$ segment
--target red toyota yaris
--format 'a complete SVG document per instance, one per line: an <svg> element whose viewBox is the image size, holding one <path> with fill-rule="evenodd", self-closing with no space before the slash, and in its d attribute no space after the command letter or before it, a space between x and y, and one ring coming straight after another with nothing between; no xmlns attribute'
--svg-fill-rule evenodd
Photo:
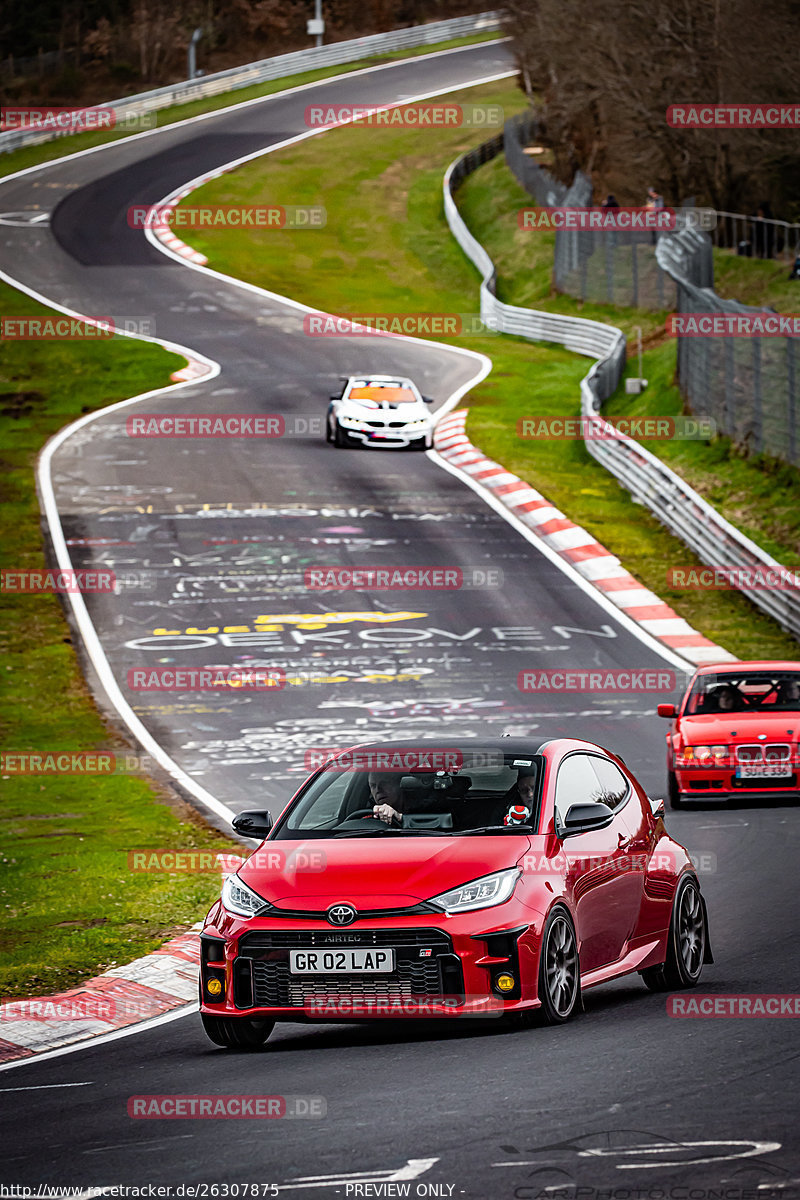
<svg viewBox="0 0 800 1200"><path fill-rule="evenodd" d="M682 807L687 800L770 799L780 795L800 799L800 663L788 661L749 661L702 667L695 674L678 709L672 704L659 704L658 715L675 720L667 739L668 800L672 808Z"/></svg>
<svg viewBox="0 0 800 1200"><path fill-rule="evenodd" d="M663 827L663 802L652 802L620 759L588 741L503 739L477 744L364 746L340 753L310 777L274 824L266 811L242 812L232 822L238 832L265 840L236 873L228 878L202 932L201 1007L203 1025L212 1042L229 1047L256 1047L265 1041L277 1021L335 1021L387 1016L472 1016L538 1012L549 1024L567 1021L579 1004L581 990L636 971L652 991L694 986L711 957L705 906L690 856Z"/></svg>

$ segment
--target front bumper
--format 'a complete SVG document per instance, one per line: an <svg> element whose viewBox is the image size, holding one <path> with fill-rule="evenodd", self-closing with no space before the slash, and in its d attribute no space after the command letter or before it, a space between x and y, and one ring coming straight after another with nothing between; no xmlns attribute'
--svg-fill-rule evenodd
<svg viewBox="0 0 800 1200"><path fill-rule="evenodd" d="M734 768L698 767L675 767L675 774L679 793L686 798L725 800L740 798L749 800L768 799L783 796L800 799L800 773L795 766L790 776L774 778L755 778L737 779Z"/></svg>
<svg viewBox="0 0 800 1200"><path fill-rule="evenodd" d="M377 428L366 425L356 428L341 423L342 430L350 439L359 441L371 448L399 448L408 447L423 440L430 440L432 436L432 426L428 425L410 428L395 428L387 427Z"/></svg>
<svg viewBox="0 0 800 1200"><path fill-rule="evenodd" d="M517 1009L539 1007L535 984L538 961L538 939L530 924L480 930L469 917L451 918L431 913L416 921L369 921L337 934L325 921L276 923L275 919L245 922L233 937L208 926L201 936L201 1011L211 1015L266 1017L278 1021L330 1021L363 1020L375 1017L496 1016ZM288 956L292 950L330 946L391 947L395 954L394 970L386 974L292 975ZM505 994L495 984L500 974L512 975L516 986ZM209 994L208 980L218 980L223 990L217 998ZM348 934L359 939L357 943L346 940Z"/></svg>

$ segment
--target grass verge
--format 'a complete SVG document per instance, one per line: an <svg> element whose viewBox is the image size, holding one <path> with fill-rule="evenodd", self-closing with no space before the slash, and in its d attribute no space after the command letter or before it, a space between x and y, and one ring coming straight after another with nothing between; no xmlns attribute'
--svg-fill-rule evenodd
<svg viewBox="0 0 800 1200"><path fill-rule="evenodd" d="M477 141L474 133L462 130L382 130L347 127L254 161L198 189L186 203L238 204L267 199L272 203L319 203L324 198L329 220L325 229L301 232L221 229L191 233L191 244L206 254L212 267L327 310L343 314L414 312L472 313L477 309L478 277L451 236L444 219L441 197L442 174L447 163ZM483 450L529 481L621 558L627 567L701 631L743 657L796 657L796 643L738 593L670 591L665 584L667 567L697 560L589 457L581 442L525 442L515 436L517 418L532 415L575 415L579 401L578 382L587 369L586 360L558 349L508 337L457 338L457 343L489 354L495 364L491 375L469 395L469 433ZM666 313L652 315L588 305L550 294L549 274L552 251L543 235L534 246L528 233L524 247L514 243L517 208L525 199L501 163L488 165L463 188L460 198L470 225L499 263L503 299L610 320L628 330L641 323L647 340L659 343ZM519 107L518 93L512 84L498 83L460 92L461 99ZM647 399L667 403L660 384L648 390Z"/></svg>
<svg viewBox="0 0 800 1200"><path fill-rule="evenodd" d="M0 952L0 997L36 995L71 986L100 970L132 960L200 919L218 891L219 875L130 873L126 853L133 848L222 848L225 840L191 812L142 778L121 774L94 777L14 775L3 772L4 801L0 818ZM45 565L34 476L35 461L44 442L70 420L121 399L163 385L184 359L157 346L117 337L107 341L0 342L0 429L3 449L1 557L5 568L40 569ZM103 722L82 678L58 596L0 594L2 615L0 721L3 752L125 750ZM40 315L50 311L8 286L0 284L0 312L3 316Z"/></svg>
<svg viewBox="0 0 800 1200"><path fill-rule="evenodd" d="M773 260L762 260L738 256L734 251L715 249L713 253L714 261L714 290L722 297L756 307L767 306L781 313L791 313L800 311L800 279L789 279L790 263Z"/></svg>

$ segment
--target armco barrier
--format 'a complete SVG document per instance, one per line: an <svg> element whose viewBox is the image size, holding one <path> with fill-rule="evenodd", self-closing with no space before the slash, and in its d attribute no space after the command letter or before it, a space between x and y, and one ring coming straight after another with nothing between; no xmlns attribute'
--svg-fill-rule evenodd
<svg viewBox="0 0 800 1200"><path fill-rule="evenodd" d="M302 72L356 61L373 53L381 53L434 44L451 39L500 29L500 13L491 11L330 44L276 56L189 81L185 81L132 96L107 102L96 107L114 112L118 121L175 105L236 90ZM0 132L0 152L8 152L25 145L49 141L56 137L69 136L69 132L22 130Z"/></svg>
<svg viewBox="0 0 800 1200"><path fill-rule="evenodd" d="M604 421L600 413L602 402L610 397L622 380L626 358L626 344L621 330L601 322L543 312L505 304L496 298L496 268L484 247L471 234L457 209L453 192L468 175L503 151L503 135L498 135L453 162L444 176L444 208L450 231L481 274L480 305L482 319L500 331L536 341L550 341L597 360L581 383L581 413L603 432L603 438L587 438L587 451L620 481L623 486L706 563L715 566L773 568L780 564L722 517L718 512L654 455ZM756 590L746 592L752 602L800 640L800 587L781 591ZM672 234L660 238L658 247L670 242Z"/></svg>

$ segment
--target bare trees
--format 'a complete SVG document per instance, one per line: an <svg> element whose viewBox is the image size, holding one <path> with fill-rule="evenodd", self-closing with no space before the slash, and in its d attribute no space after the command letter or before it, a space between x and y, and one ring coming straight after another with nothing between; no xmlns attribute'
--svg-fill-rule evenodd
<svg viewBox="0 0 800 1200"><path fill-rule="evenodd" d="M683 130L668 127L665 112L670 103L794 102L797 17L800 7L796 0L627 0L613 7L599 7L590 0L509 0L505 25L513 37L525 91L536 95L555 153L556 171L565 180L590 161L598 187L607 187L631 200L641 199L648 184L656 183L674 202L690 194L721 209L755 203L770 190L778 203L790 200L779 177L791 177L800 147L799 131Z"/></svg>

